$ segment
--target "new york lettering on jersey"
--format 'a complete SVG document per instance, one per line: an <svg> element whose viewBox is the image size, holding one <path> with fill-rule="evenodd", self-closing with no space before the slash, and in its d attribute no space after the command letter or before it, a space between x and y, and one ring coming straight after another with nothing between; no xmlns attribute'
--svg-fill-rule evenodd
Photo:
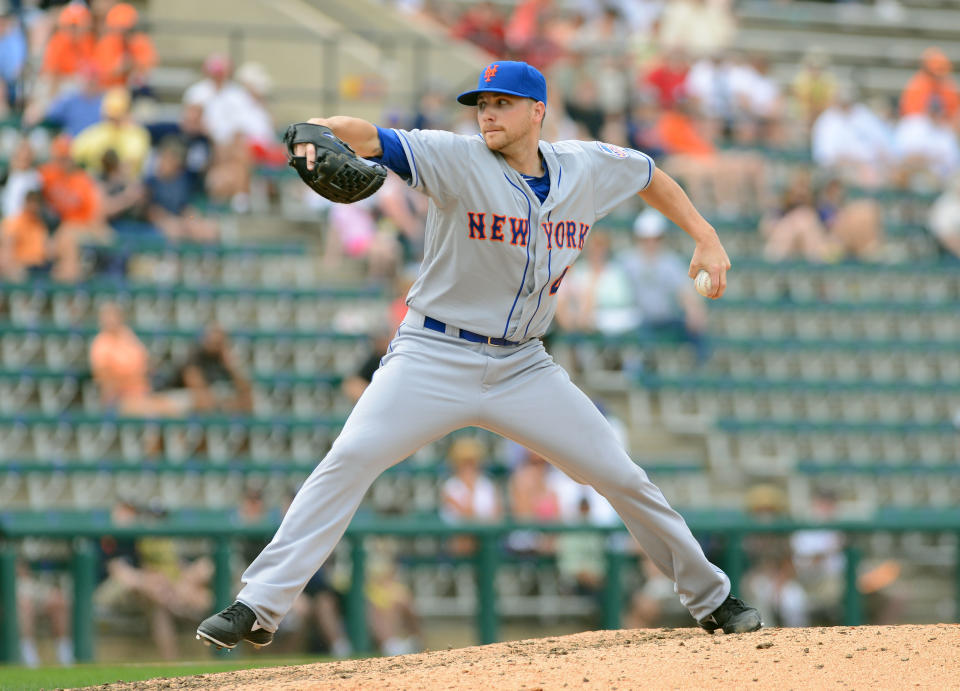
<svg viewBox="0 0 960 691"><path fill-rule="evenodd" d="M467 212L467 229L469 239L505 242L505 226L509 222L509 244L526 248L529 235L528 219L489 213L490 220L488 225L486 212ZM582 250L590 228L587 223L572 221L547 221L540 224L546 237L548 250L564 248Z"/></svg>

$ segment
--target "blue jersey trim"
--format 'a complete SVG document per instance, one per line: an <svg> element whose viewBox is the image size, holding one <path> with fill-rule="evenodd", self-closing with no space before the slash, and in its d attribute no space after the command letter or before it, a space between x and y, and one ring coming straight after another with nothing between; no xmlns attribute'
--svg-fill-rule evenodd
<svg viewBox="0 0 960 691"><path fill-rule="evenodd" d="M409 182L412 178L412 174L405 150L396 131L376 126L381 147L383 153L377 157L369 157L369 160L379 162Z"/></svg>
<svg viewBox="0 0 960 691"><path fill-rule="evenodd" d="M532 322L538 311L541 304L543 290L550 284L550 280L552 273L551 265L552 251L552 247L548 249L548 278L538 295L538 300L537 305L524 331L524 338L525 338ZM552 211L548 212L547 221L549 224L550 222ZM549 237L548 239L548 246L549 244ZM559 180L558 182L558 188L559 186Z"/></svg>
<svg viewBox="0 0 960 691"><path fill-rule="evenodd" d="M383 360L385 356L393 351L394 345L397 339L400 335L400 329L402 324L397 326L398 327L394 337L389 344L386 354L380 359L379 365L382 367L383 365Z"/></svg>
<svg viewBox="0 0 960 691"><path fill-rule="evenodd" d="M652 175L654 168L653 158L642 152L636 151L641 155L647 160L648 164L648 176L647 180L645 184L640 191L645 190L649 185L652 179Z"/></svg>
<svg viewBox="0 0 960 691"><path fill-rule="evenodd" d="M550 145L553 152L557 159L558 165L558 190L560 186L562 178L562 166L559 161L559 156L556 152L554 145L551 143ZM549 221L549 214L548 219Z"/></svg>
<svg viewBox="0 0 960 691"><path fill-rule="evenodd" d="M413 151L405 134L399 130L394 130L398 135L407 153L409 160L413 162L413 180L411 184L414 187L418 187L420 183L420 178L415 157Z"/></svg>
<svg viewBox="0 0 960 691"><path fill-rule="evenodd" d="M522 189L518 186L504 173L505 179L524 196L528 205L528 232L530 235L526 247L526 261L523 273L522 279L506 322L502 338L506 338L511 318L525 283L525 279L529 263L529 247L533 239L532 230L530 230L532 211L532 204L528 196L524 193Z"/></svg>

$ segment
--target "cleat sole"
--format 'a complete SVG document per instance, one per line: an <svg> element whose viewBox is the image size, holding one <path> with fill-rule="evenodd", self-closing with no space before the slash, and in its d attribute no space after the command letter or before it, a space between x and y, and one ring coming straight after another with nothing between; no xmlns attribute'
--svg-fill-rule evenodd
<svg viewBox="0 0 960 691"><path fill-rule="evenodd" d="M212 646L219 650L225 649L228 650L232 650L236 645L229 645L217 640L198 630L196 634L196 638L209 647Z"/></svg>

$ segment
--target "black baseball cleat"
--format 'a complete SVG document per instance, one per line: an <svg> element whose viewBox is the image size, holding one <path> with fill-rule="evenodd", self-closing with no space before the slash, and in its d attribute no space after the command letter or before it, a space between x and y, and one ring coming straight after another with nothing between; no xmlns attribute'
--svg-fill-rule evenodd
<svg viewBox="0 0 960 691"><path fill-rule="evenodd" d="M760 629L763 624L759 611L755 608L751 607L729 594L726 599L712 614L698 622L699 626L711 634L718 629L722 629L725 634L753 632Z"/></svg>
<svg viewBox="0 0 960 691"><path fill-rule="evenodd" d="M257 647L263 647L272 642L273 634L260 626L254 612L241 602L235 602L219 613L209 617L198 626L196 638L208 646L212 645L218 649L233 649L241 640L245 640Z"/></svg>

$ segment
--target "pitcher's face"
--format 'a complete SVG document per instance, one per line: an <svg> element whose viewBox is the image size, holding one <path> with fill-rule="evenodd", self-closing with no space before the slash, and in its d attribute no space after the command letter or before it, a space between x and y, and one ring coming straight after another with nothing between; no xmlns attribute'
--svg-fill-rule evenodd
<svg viewBox="0 0 960 691"><path fill-rule="evenodd" d="M529 137L532 130L538 128L543 115L538 116L537 103L531 99L494 92L486 92L479 95L477 101L477 113L479 128L488 147L494 151L501 151L510 146Z"/></svg>

